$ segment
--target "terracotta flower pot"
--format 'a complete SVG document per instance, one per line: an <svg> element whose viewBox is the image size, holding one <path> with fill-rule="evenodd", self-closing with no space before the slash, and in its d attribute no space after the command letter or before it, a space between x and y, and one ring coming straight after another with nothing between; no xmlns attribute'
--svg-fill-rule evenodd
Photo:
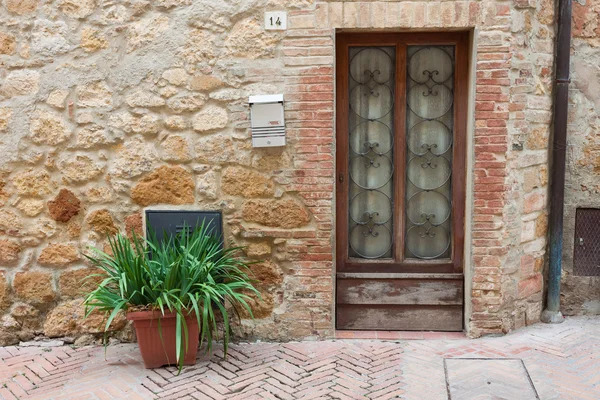
<svg viewBox="0 0 600 400"><path fill-rule="evenodd" d="M127 313L127 319L133 321L141 354L146 368L156 368L166 365L176 365L176 313L167 313L163 316L160 311L138 311ZM184 365L195 365L199 339L199 327L195 315L190 315L185 318L188 330L188 347L184 357ZM159 319L161 332L159 334Z"/></svg>

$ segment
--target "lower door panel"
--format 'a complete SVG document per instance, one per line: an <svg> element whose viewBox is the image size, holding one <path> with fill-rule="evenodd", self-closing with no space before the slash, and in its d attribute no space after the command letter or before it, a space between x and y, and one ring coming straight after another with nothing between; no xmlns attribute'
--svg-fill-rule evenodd
<svg viewBox="0 0 600 400"><path fill-rule="evenodd" d="M338 329L367 330L403 330L461 331L463 327L463 274L384 274L362 273L339 273L337 277L337 305L336 320Z"/></svg>

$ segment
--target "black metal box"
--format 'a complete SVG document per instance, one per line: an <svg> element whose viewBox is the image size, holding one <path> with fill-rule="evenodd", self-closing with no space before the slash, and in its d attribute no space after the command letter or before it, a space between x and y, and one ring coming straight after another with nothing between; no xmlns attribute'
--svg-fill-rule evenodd
<svg viewBox="0 0 600 400"><path fill-rule="evenodd" d="M175 235L179 233L186 227L190 230L192 230L199 226L204 222L205 225L210 224L211 234L221 240L223 244L222 225L222 216L220 211L200 211L178 210L146 210L146 233L154 232L159 240L162 240L165 232L168 235Z"/></svg>

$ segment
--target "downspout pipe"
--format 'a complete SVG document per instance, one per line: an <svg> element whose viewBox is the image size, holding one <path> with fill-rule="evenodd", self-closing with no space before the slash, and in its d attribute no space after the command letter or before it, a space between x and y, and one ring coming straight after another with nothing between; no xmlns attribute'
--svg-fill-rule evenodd
<svg viewBox="0 0 600 400"><path fill-rule="evenodd" d="M567 124L568 114L568 96L570 57L572 9L572 0L558 0L558 29L556 41L556 72L554 88L555 97L553 107L554 120L552 158L549 227L550 231L549 240L549 266L547 300L546 309L542 312L541 320L546 323L560 323L564 321L560 308L560 293L562 262L564 199L565 185Z"/></svg>

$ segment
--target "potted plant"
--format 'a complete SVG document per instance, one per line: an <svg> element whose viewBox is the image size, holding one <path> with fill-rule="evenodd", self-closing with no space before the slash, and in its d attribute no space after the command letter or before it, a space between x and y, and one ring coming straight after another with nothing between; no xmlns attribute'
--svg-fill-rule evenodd
<svg viewBox="0 0 600 400"><path fill-rule="evenodd" d="M96 309L107 314L106 331L118 312L126 312L128 319L133 321L140 349L146 368L177 364L180 371L184 364L194 364L199 343L206 343L206 350L210 352L213 338L219 338L219 330L223 331L224 351L226 355L230 336L230 306L237 311L237 307L243 307L252 315L247 301L251 292L259 295L247 274L248 264L238 256L240 247L223 248L220 239L211 235L212 230L203 224L191 232L186 228L176 236L158 240L155 234L146 239L133 234L131 240L121 234L109 239L110 254L94 249L94 255L87 256L91 263L102 270L100 274L105 280L85 298L86 316ZM220 327L219 318L223 319Z"/></svg>

